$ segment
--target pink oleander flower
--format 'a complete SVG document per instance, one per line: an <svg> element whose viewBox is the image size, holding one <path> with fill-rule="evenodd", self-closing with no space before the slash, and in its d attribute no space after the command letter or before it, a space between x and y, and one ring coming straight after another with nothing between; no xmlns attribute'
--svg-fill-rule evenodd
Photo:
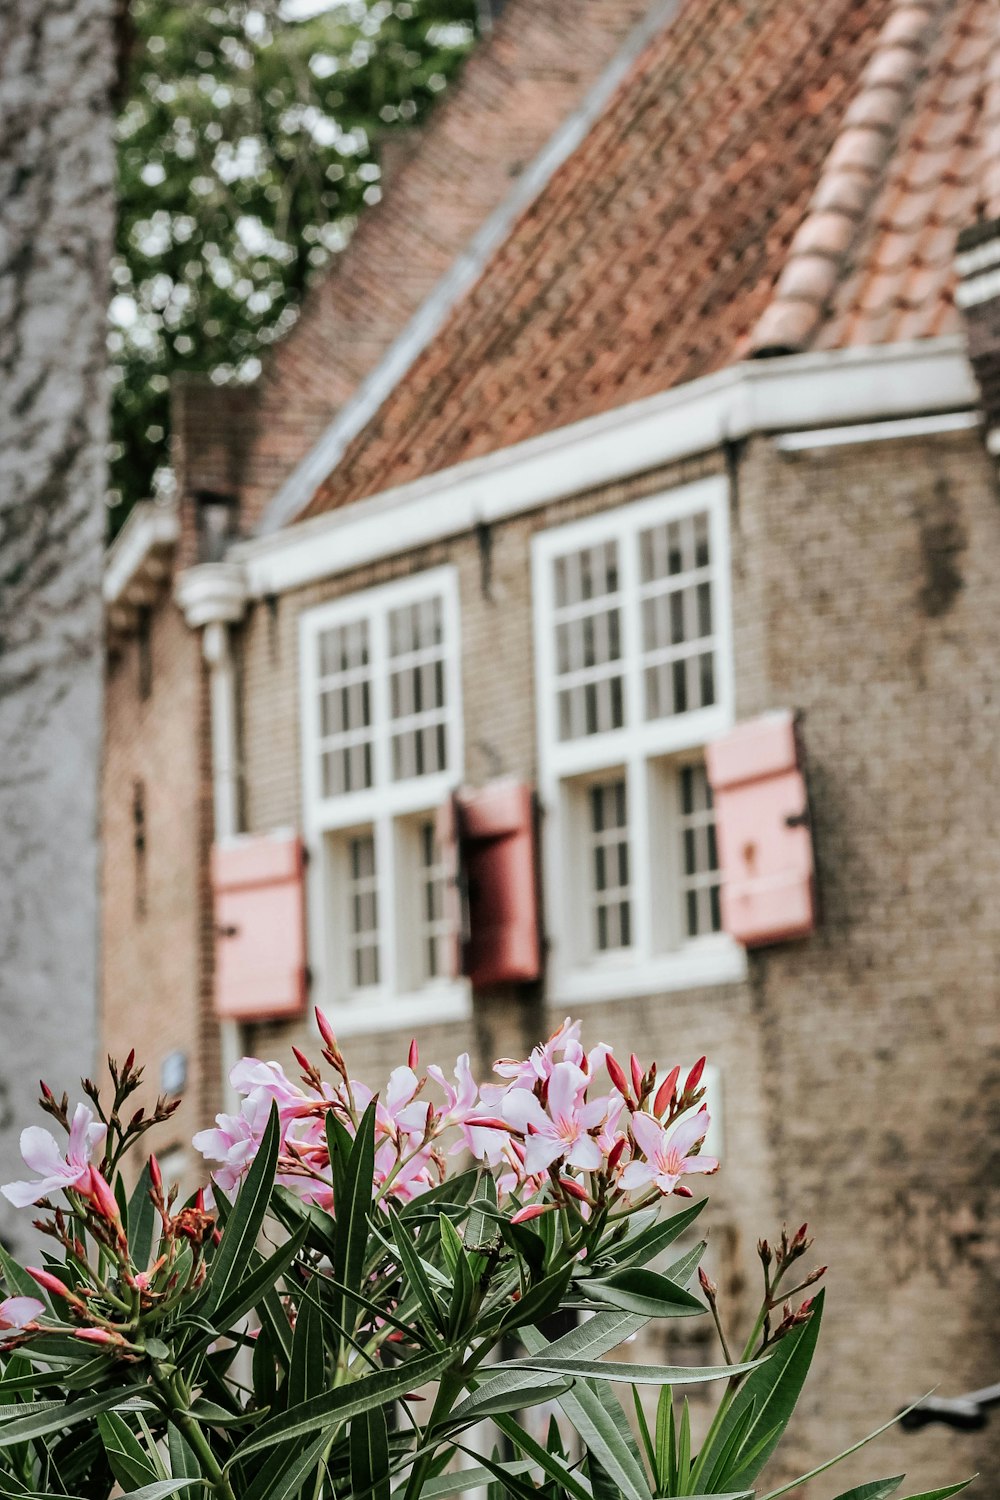
<svg viewBox="0 0 1000 1500"><path fill-rule="evenodd" d="M479 1100L479 1087L472 1075L469 1054L463 1053L458 1057L454 1071L455 1085L448 1081L441 1069L433 1065L428 1067L428 1075L445 1093L446 1107L438 1122L438 1132L458 1126L462 1137L452 1146L451 1155L466 1149L480 1161L486 1161L491 1167L503 1160L509 1133ZM501 1097L508 1091L506 1085L498 1090Z"/></svg>
<svg viewBox="0 0 1000 1500"><path fill-rule="evenodd" d="M22 1131L20 1139L21 1154L27 1166L40 1175L36 1181L19 1181L8 1184L0 1189L11 1204L19 1208L35 1204L52 1193L73 1188L88 1192L91 1160L96 1149L103 1144L107 1126L95 1120L93 1112L81 1102L74 1112L65 1157L52 1133L41 1127L31 1126Z"/></svg>
<svg viewBox="0 0 1000 1500"><path fill-rule="evenodd" d="M0 1302L0 1332L22 1330L31 1326L36 1318L45 1311L45 1304L38 1299L26 1296L14 1296Z"/></svg>
<svg viewBox="0 0 1000 1500"><path fill-rule="evenodd" d="M600 1168L603 1150L588 1132L600 1127L607 1117L608 1099L585 1102L585 1092L589 1078L576 1064L563 1061L554 1065L548 1078L545 1109L534 1093L519 1087L511 1088L500 1102L501 1118L525 1137L525 1170L528 1175L536 1174L558 1161L564 1161L580 1170L594 1171Z"/></svg>
<svg viewBox="0 0 1000 1500"><path fill-rule="evenodd" d="M221 1113L216 1116L216 1128L198 1132L193 1139L193 1146L209 1160L220 1164L213 1172L214 1179L223 1192L232 1192L248 1169L259 1147L270 1115L272 1096L261 1090L255 1090L243 1103L239 1116Z"/></svg>
<svg viewBox="0 0 1000 1500"><path fill-rule="evenodd" d="M629 1191L654 1184L663 1195L674 1193L682 1176L693 1173L713 1174L719 1167L718 1159L706 1156L690 1154L694 1146L704 1140L710 1123L708 1111L703 1109L684 1119L669 1133L656 1119L645 1113L635 1113L631 1118L631 1126L637 1145L646 1160L633 1160L623 1169L620 1179L622 1186Z"/></svg>

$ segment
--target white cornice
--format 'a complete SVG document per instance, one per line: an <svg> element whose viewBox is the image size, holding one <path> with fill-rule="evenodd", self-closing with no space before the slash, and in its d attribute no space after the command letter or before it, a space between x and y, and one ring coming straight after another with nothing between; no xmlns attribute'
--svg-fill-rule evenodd
<svg viewBox="0 0 1000 1500"><path fill-rule="evenodd" d="M662 394L568 426L305 521L277 533L238 543L227 556L244 568L250 598L282 593L539 507L551 501L706 452L759 433L783 433L971 410L978 396L962 342L958 337L875 348L805 354L743 363Z"/></svg>
<svg viewBox="0 0 1000 1500"><path fill-rule="evenodd" d="M167 573L165 557L175 546L180 531L176 509L150 501L142 501L134 506L121 530L106 553L102 587L104 601L107 606L128 604L130 591L147 586L151 575L161 578Z"/></svg>
<svg viewBox="0 0 1000 1500"><path fill-rule="evenodd" d="M180 574L175 587L175 598L184 615L188 626L194 629L209 625L238 623L245 613L247 598L246 575L242 566L234 561L198 564Z"/></svg>

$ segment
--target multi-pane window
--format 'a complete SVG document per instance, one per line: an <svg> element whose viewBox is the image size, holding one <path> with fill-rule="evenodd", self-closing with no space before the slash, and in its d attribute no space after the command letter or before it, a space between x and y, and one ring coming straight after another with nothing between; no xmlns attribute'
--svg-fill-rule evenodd
<svg viewBox="0 0 1000 1500"><path fill-rule="evenodd" d="M352 836L348 842L348 867L347 882L350 965L353 987L359 989L378 985L379 979L378 890L375 841L372 832Z"/></svg>
<svg viewBox="0 0 1000 1500"><path fill-rule="evenodd" d="M592 931L595 950L602 953L631 947L631 906L626 782L621 776L611 780L594 783L588 789L590 823Z"/></svg>
<svg viewBox="0 0 1000 1500"><path fill-rule="evenodd" d="M605 984L609 973L645 967L655 982L670 983L666 967L683 955L708 954L722 951L718 867L712 799L701 754L705 744L732 725L732 697L728 643L727 495L724 480L712 479L539 534L533 544L542 796L548 809L546 865L555 981L579 975L581 997L589 993L586 970L595 961L594 985Z"/></svg>
<svg viewBox="0 0 1000 1500"><path fill-rule="evenodd" d="M712 793L703 764L681 766L676 782L679 795L678 824L681 846L681 867L680 886L684 896L684 915L687 935L692 938L721 930L719 890L720 886Z"/></svg>
<svg viewBox="0 0 1000 1500"><path fill-rule="evenodd" d="M348 597L310 611L302 619L304 802L307 839L315 858L310 867L312 955L318 991L328 1004L347 1003L355 996L368 1009L377 990L380 1010L429 985L441 986L448 976L444 876L434 836L434 814L461 778L457 589L453 569L442 568Z"/></svg>

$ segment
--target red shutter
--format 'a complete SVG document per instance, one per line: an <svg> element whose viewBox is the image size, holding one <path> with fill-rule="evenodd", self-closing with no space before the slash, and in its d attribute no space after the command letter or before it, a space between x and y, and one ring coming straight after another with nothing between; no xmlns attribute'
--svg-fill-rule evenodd
<svg viewBox="0 0 1000 1500"><path fill-rule="evenodd" d="M461 953L461 970L476 987L532 982L541 975L541 952L533 797L530 787L504 779L477 791L461 790L439 815L438 831L447 862L450 841L452 912Z"/></svg>
<svg viewBox="0 0 1000 1500"><path fill-rule="evenodd" d="M291 832L282 834L241 836L215 845L212 852L212 877L215 896L216 945L215 1010L221 1019L254 1020L292 1016L302 1011L306 1002L307 975L306 970L304 892L304 860L301 840Z"/></svg>
<svg viewBox="0 0 1000 1500"><path fill-rule="evenodd" d="M707 748L706 763L715 803L717 840L722 877L721 910L724 930L748 948L807 935L815 926L814 862L805 780L793 714L783 710L743 724Z"/></svg>

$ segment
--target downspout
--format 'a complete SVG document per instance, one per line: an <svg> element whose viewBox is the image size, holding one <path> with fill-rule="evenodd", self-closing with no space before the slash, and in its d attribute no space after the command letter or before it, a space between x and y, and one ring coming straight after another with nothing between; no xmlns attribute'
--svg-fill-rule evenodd
<svg viewBox="0 0 1000 1500"><path fill-rule="evenodd" d="M231 636L232 628L242 621L246 607L246 582L242 566L231 563L204 563L186 570L178 579L175 595L190 628L202 630L202 654L208 670L212 788L212 841L216 843L240 833L240 815L237 695ZM236 1112L239 1102L228 1080L233 1066L245 1052L243 1029L238 1021L219 1020L221 1078L220 1095L225 1111Z"/></svg>

